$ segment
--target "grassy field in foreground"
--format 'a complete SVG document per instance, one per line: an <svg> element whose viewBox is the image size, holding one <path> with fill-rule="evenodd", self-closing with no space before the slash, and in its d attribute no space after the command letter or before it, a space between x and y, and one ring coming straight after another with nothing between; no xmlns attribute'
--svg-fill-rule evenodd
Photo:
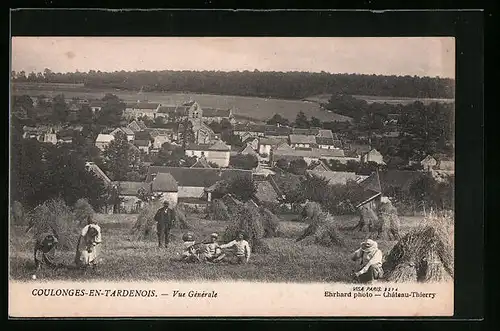
<svg viewBox="0 0 500 331"><path fill-rule="evenodd" d="M237 265L185 264L174 260L181 251L180 247L182 230L172 230L172 246L167 249L159 249L155 240L137 241L129 233L137 215L97 215L102 229L103 243L101 256L104 260L97 270L86 275L75 269L45 270L38 274L38 279L77 280L149 280L253 280L267 282L330 282L351 281L350 275L357 266L349 259L349 255L367 235L362 233L345 230L357 222L357 216L340 216L341 232L346 241L346 247L338 247L328 248L315 245L306 246L295 242L295 238L307 227L305 223L284 220L280 224L281 237L265 239L270 248L270 254L253 254L250 263L246 265ZM24 232L24 228L12 226L10 238L10 274L12 279L28 281L33 273L34 264L32 258L33 241ZM227 225L223 222L206 220L191 214L188 219L198 239L206 239L211 231L222 233ZM402 233L406 232L420 221L420 217L407 217L402 220ZM72 264L74 251L58 251L63 263ZM395 243L394 241L379 241L380 248L386 254Z"/></svg>
<svg viewBox="0 0 500 331"><path fill-rule="evenodd" d="M297 100L269 99L255 97L251 97L220 95L187 93L157 92L145 92L139 95L132 91L96 90L85 88L44 87L35 86L31 87L22 85L18 86L14 85L12 89L12 93L18 95L29 94L27 95L34 96L43 94L52 97L62 93L68 98L76 97L85 98L100 99L107 93L112 93L124 100L128 102L132 102L145 99L151 102L156 102L168 105L172 105L179 104L193 100L197 101L202 107L213 108L226 108L235 107L235 115L259 121L267 120L277 113L293 121L299 111L303 111L307 117L315 116L322 121L348 121L352 120L351 118L321 109L319 104Z"/></svg>

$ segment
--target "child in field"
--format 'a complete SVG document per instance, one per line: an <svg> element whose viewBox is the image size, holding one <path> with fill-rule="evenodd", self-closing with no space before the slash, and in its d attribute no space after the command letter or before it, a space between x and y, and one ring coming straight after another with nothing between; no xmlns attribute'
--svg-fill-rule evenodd
<svg viewBox="0 0 500 331"><path fill-rule="evenodd" d="M75 258L75 263L79 266L83 267L92 266L96 266L99 253L99 246L102 242L101 235L101 230L99 226L90 216L87 221L88 224L82 229L81 234L79 238L77 246L77 250Z"/></svg>
<svg viewBox="0 0 500 331"><path fill-rule="evenodd" d="M236 239L226 244L222 245L220 245L220 248L230 248L234 247L235 249L235 256L236 258L234 262L238 264L243 264L248 263L251 254L251 250L249 245L247 241L245 240L244 239L244 234L241 232L239 232Z"/></svg>
<svg viewBox="0 0 500 331"><path fill-rule="evenodd" d="M207 262L216 263L222 261L225 256L222 252L221 248L218 243L218 234L213 232L210 236L210 242L207 244L205 244L205 250L203 256L205 261Z"/></svg>
<svg viewBox="0 0 500 331"><path fill-rule="evenodd" d="M354 274L360 282L367 283L373 283L376 279L380 279L383 275L382 262L383 256L382 251L378 249L378 245L376 241L369 239L362 243L361 242L361 247L352 254L351 258L354 262L359 260L363 268Z"/></svg>
<svg viewBox="0 0 500 331"><path fill-rule="evenodd" d="M188 232L183 237L183 252L181 256L181 261L186 262L199 262L200 260L198 253L196 242L194 238L193 234Z"/></svg>

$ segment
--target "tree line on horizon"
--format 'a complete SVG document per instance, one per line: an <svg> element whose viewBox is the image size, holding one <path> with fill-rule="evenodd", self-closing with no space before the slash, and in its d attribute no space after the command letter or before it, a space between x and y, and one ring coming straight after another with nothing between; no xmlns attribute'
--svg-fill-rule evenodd
<svg viewBox="0 0 500 331"><path fill-rule="evenodd" d="M47 68L42 72L32 72L28 74L24 71L11 71L11 81L17 82L83 84L89 88L110 88L128 90L142 90L146 92L185 92L250 96L272 98L300 99L323 94L337 94L424 98L454 98L454 79L435 77L366 75L367 74L341 74L301 72L249 71L175 71L171 70L159 71L126 71L104 72L92 70L88 72L80 72L56 73Z"/></svg>

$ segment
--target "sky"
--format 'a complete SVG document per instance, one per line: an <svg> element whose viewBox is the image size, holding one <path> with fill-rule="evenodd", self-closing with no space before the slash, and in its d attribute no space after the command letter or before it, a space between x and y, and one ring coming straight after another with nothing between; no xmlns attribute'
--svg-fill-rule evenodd
<svg viewBox="0 0 500 331"><path fill-rule="evenodd" d="M232 71L254 70L265 71L297 71L368 74L455 77L455 39L448 37L358 37L354 38L340 37L331 38L327 37L292 38L278 37L102 37L13 37L11 46L12 58L12 71L40 72L47 68L55 72L68 72L98 70L105 72L113 71L158 70L209 70Z"/></svg>

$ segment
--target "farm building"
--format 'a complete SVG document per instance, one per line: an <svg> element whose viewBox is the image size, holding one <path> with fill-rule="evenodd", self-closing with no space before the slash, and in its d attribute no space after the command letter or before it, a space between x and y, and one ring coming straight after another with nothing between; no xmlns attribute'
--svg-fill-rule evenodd
<svg viewBox="0 0 500 331"><path fill-rule="evenodd" d="M259 138L258 143L258 151L260 155L267 155L268 160L270 155L271 154L271 150L277 147L280 143L280 141L276 139L272 138Z"/></svg>
<svg viewBox="0 0 500 331"><path fill-rule="evenodd" d="M135 139L134 141L134 145L142 152L149 154L152 146L152 144L150 140L139 139Z"/></svg>
<svg viewBox="0 0 500 331"><path fill-rule="evenodd" d="M212 168L205 157L199 157L195 163L190 167L192 168Z"/></svg>
<svg viewBox="0 0 500 331"><path fill-rule="evenodd" d="M291 133L292 129L288 127L278 126L267 125L265 129L264 136L266 137L270 137L276 139L281 139L288 140L288 138Z"/></svg>
<svg viewBox="0 0 500 331"><path fill-rule="evenodd" d="M152 118L156 118L156 115L159 109L160 105L159 103L141 102L137 102L135 103L127 103L124 113L124 118L135 118L145 116Z"/></svg>
<svg viewBox="0 0 500 331"><path fill-rule="evenodd" d="M86 170L91 172L103 181L104 185L107 186L112 185L112 183L108 176L102 171L102 169L93 162L86 162L85 164L85 168Z"/></svg>
<svg viewBox="0 0 500 331"><path fill-rule="evenodd" d="M234 127L234 134L240 136L240 137L244 135L256 137L261 137L265 136L266 129L267 125L255 124L246 123L244 124L236 124Z"/></svg>
<svg viewBox="0 0 500 331"><path fill-rule="evenodd" d="M319 128L311 128L307 129L293 128L291 134L298 135L309 135L316 136L321 133Z"/></svg>
<svg viewBox="0 0 500 331"><path fill-rule="evenodd" d="M325 163L323 160L320 160L316 162L311 162L311 163L308 168L308 170L315 171L331 171L329 167Z"/></svg>
<svg viewBox="0 0 500 331"><path fill-rule="evenodd" d="M135 138L135 133L131 129L127 127L122 127L124 128L118 128L114 130L110 133L111 135L116 136L117 133L120 132L126 135L127 139L129 142L134 140Z"/></svg>
<svg viewBox="0 0 500 331"><path fill-rule="evenodd" d="M419 162L423 167L423 168L425 171L429 171L433 169L437 165L437 161L433 156L429 155L427 155L424 159Z"/></svg>
<svg viewBox="0 0 500 331"><path fill-rule="evenodd" d="M202 118L204 121L211 122L219 122L219 123L224 119L225 119L231 122L234 122L233 110L232 108L226 109L204 108L202 108Z"/></svg>
<svg viewBox="0 0 500 331"><path fill-rule="evenodd" d="M161 149L162 145L166 143L170 143L171 141L170 137L166 135L158 135L153 138L152 148L157 149Z"/></svg>
<svg viewBox="0 0 500 331"><path fill-rule="evenodd" d="M194 101L190 101L181 105L163 105L158 108L157 116L161 116L182 121L182 120L199 118L201 120L209 123L212 122L220 122L224 119L234 122L233 109L231 108L226 109L210 108L202 108L198 103Z"/></svg>
<svg viewBox="0 0 500 331"><path fill-rule="evenodd" d="M75 135L76 131L71 129L65 129L58 131L56 135L57 137L57 141L61 143L72 143L73 139L73 138Z"/></svg>
<svg viewBox="0 0 500 331"><path fill-rule="evenodd" d="M212 162L223 168L229 166L229 162L231 149L228 145L221 141L219 141L213 144L191 144L186 147L185 154L188 156L194 156L198 158L205 157L208 162Z"/></svg>
<svg viewBox="0 0 500 331"><path fill-rule="evenodd" d="M238 153L238 154L243 155L252 155L256 157L258 160L259 156L258 153L253 149L252 145L247 143L243 148L242 147Z"/></svg>
<svg viewBox="0 0 500 331"><path fill-rule="evenodd" d="M171 174L167 172L168 173L158 173L154 178L149 184L150 191L161 195L161 199L169 201L172 205L176 205L178 201L178 193L179 189L178 184L176 180Z"/></svg>
<svg viewBox="0 0 500 331"><path fill-rule="evenodd" d="M338 184L345 185L349 181L360 182L369 176L364 176L358 175L354 172L327 171L306 170L306 173L310 176L314 176L322 178L328 180L329 184L334 185Z"/></svg>
<svg viewBox="0 0 500 331"><path fill-rule="evenodd" d="M101 150L102 151L106 150L105 149L109 144L109 143L115 139L113 135L109 134L99 134L96 139L95 144L95 146Z"/></svg>
<svg viewBox="0 0 500 331"><path fill-rule="evenodd" d="M147 128L144 122L143 121L133 120L133 121L129 123L127 127L131 129L132 131L136 132L146 130Z"/></svg>
<svg viewBox="0 0 500 331"><path fill-rule="evenodd" d="M93 113L99 112L105 104L106 103L104 101L96 100L90 102L89 101L89 105Z"/></svg>
<svg viewBox="0 0 500 331"><path fill-rule="evenodd" d="M245 144L243 145L250 145L253 150L256 151L258 150L259 144L259 139L256 137L249 137L246 139L241 141Z"/></svg>
<svg viewBox="0 0 500 331"><path fill-rule="evenodd" d="M292 149L288 150L284 145L280 145L272 154L272 162L274 163L280 159L285 159L290 161L296 159L301 158L305 160L307 164L309 164L314 161L318 161L321 159L329 160L334 159L346 163L348 158L345 157L343 150L328 150L316 148L312 148L307 150Z"/></svg>
<svg viewBox="0 0 500 331"><path fill-rule="evenodd" d="M138 197L138 193L141 188L146 188L145 183L143 182L138 182L124 181L116 182L111 182L111 184L118 189L119 196L122 200L120 204L120 212L130 213L134 213L138 211L142 206L142 201Z"/></svg>
<svg viewBox="0 0 500 331"><path fill-rule="evenodd" d="M44 133L39 136L38 139L41 142L46 143L57 144L57 136L53 129L49 131Z"/></svg>
<svg viewBox="0 0 500 331"><path fill-rule="evenodd" d="M363 193L359 200L355 204L356 208L363 206L369 206L372 210L376 210L381 199L382 195L382 190L380 176L377 170L359 182L360 185L363 189Z"/></svg>
<svg viewBox="0 0 500 331"><path fill-rule="evenodd" d="M389 170L385 171L382 171L379 173L380 177L380 181L383 193L388 196L396 196L402 193L408 194L411 186L415 181L420 179L425 173L417 171L395 170Z"/></svg>
<svg viewBox="0 0 500 331"><path fill-rule="evenodd" d="M361 155L361 162L363 163L374 162L378 164L385 164L384 160L383 159L383 155L375 149L373 148L369 151Z"/></svg>
<svg viewBox="0 0 500 331"><path fill-rule="evenodd" d="M292 148L311 148L316 147L316 136L312 135L311 135L290 134L292 135L289 135L289 143Z"/></svg>
<svg viewBox="0 0 500 331"><path fill-rule="evenodd" d="M178 185L178 198L191 198L204 199L209 197L205 195L205 188L207 188L222 180L231 180L240 177L252 178L252 171L247 170L233 169L196 168L177 167L149 166L146 178L146 183L151 183L158 174L165 173L170 173L176 181Z"/></svg>

